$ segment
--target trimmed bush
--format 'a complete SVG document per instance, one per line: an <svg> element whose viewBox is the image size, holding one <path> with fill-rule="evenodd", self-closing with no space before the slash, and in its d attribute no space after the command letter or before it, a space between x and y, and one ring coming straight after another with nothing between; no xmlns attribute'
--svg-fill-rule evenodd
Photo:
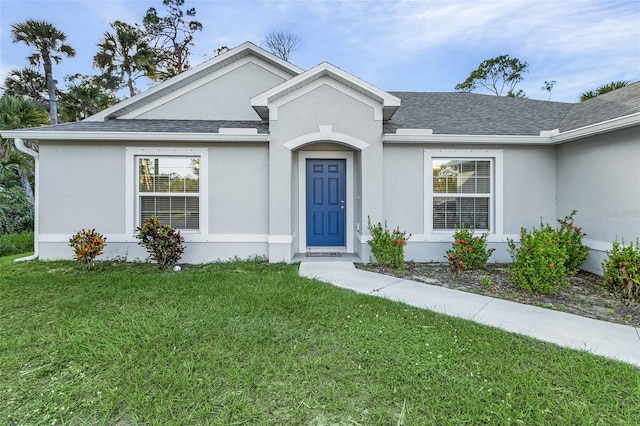
<svg viewBox="0 0 640 426"><path fill-rule="evenodd" d="M70 237L69 244L74 250L74 256L75 260L86 265L93 266L95 258L103 253L104 246L106 245L106 238L104 237L94 229L88 230L83 229Z"/></svg>
<svg viewBox="0 0 640 426"><path fill-rule="evenodd" d="M454 242L451 248L446 252L448 261L452 272L459 274L468 269L480 269L485 266L494 249L487 249L486 239L489 233L485 233L480 236L474 236L474 228L467 228L463 227L456 230L453 237Z"/></svg>
<svg viewBox="0 0 640 426"><path fill-rule="evenodd" d="M557 220L560 225L559 229L557 231L560 243L565 246L567 253L567 259L565 262L565 266L569 274L574 274L585 261L589 253L589 248L582 244L582 238L588 234L582 232L582 228L574 226L574 217L578 210L573 210L571 214L562 219Z"/></svg>
<svg viewBox="0 0 640 426"><path fill-rule="evenodd" d="M392 231L388 230L386 220L384 224L380 223L373 225L368 216L368 229L371 235L371 238L368 243L377 262L380 266L396 268L400 273L405 269L404 251L404 247L411 235L400 231L398 227Z"/></svg>
<svg viewBox="0 0 640 426"><path fill-rule="evenodd" d="M184 240L179 231L175 230L168 225L162 225L157 216L152 216L144 221L141 227L136 228L137 232L136 238L140 240L139 244L143 246L150 255L150 258L159 264L162 269L166 269L175 265L180 260L185 249L183 245Z"/></svg>
<svg viewBox="0 0 640 426"><path fill-rule="evenodd" d="M508 250L514 261L510 266L511 280L519 287L531 293L548 294L568 285L566 262L568 256L566 248L559 240L558 232L549 225L545 225L538 229L534 228L532 232L527 232L526 228L521 228L520 236L521 242L517 248L513 240L508 240Z"/></svg>
<svg viewBox="0 0 640 426"><path fill-rule="evenodd" d="M617 240L612 243L612 250L607 253L607 260L602 263L604 274L604 281L606 286L622 298L631 301L631 300L640 301L640 245L637 239L635 245L631 243L625 246L624 241L618 242Z"/></svg>

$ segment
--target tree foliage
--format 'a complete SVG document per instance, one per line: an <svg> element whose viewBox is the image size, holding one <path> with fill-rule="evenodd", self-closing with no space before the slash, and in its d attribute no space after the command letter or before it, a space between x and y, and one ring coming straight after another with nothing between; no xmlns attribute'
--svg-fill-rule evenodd
<svg viewBox="0 0 640 426"><path fill-rule="evenodd" d="M60 115L64 121L68 122L82 120L120 101L115 93L119 86L120 79L107 74L90 76L81 74L75 74L66 76L67 86L67 91L60 93Z"/></svg>
<svg viewBox="0 0 640 426"><path fill-rule="evenodd" d="M6 187L0 179L0 236L10 234L20 233L32 229L33 225L33 214L32 207L26 195L19 186L14 186ZM2 172L2 168L0 168L0 173Z"/></svg>
<svg viewBox="0 0 640 426"><path fill-rule="evenodd" d="M593 90L586 91L581 94L580 99L581 102L594 98L598 96L618 89L626 86L630 83L626 81L614 81L608 84L603 85Z"/></svg>
<svg viewBox="0 0 640 426"><path fill-rule="evenodd" d="M288 61L292 51L296 50L300 45L301 40L299 36L290 31L272 30L266 34L263 43L266 48L272 53L282 59Z"/></svg>
<svg viewBox="0 0 640 426"><path fill-rule="evenodd" d="M455 90L463 92L471 92L479 87L483 87L498 96L526 97L526 94L521 90L515 91L515 86L523 80L523 76L528 70L528 63L512 57L507 54L483 61L476 70L472 71L465 81L456 85Z"/></svg>
<svg viewBox="0 0 640 426"><path fill-rule="evenodd" d="M43 66L46 80L49 105L49 114L51 124L57 124L58 120L57 115L57 97L55 83L53 76L53 61L60 63L62 59L62 55L69 57L75 56L75 51L70 45L66 44L66 35L48 22L29 19L27 21L11 25L12 40L14 43L23 42L28 46L34 48L35 52L29 56L27 58L32 66Z"/></svg>
<svg viewBox="0 0 640 426"><path fill-rule="evenodd" d="M3 211L4 217L23 217L23 199L28 200L27 204L32 208L34 204L33 180L34 176L34 164L32 158L18 151L14 144L13 139L0 138L0 183L5 191L13 191L4 202L8 207ZM47 124L48 118L46 110L42 107L37 105L31 100L5 94L0 99L0 130L13 129L38 126ZM24 194L24 198L16 195L16 191ZM10 213L15 208L16 212ZM32 145L32 149L38 149Z"/></svg>
<svg viewBox="0 0 640 426"><path fill-rule="evenodd" d="M202 30L203 26L200 22L193 20L185 21L185 17L196 17L196 8L187 9L185 13L181 8L186 0L163 0L163 5L167 7L167 16L159 16L157 10L153 7L148 9L143 19L143 25L156 61L156 71L153 77L158 80L165 80L186 71L190 66L190 46L193 46L193 38L196 31Z"/></svg>
<svg viewBox="0 0 640 426"><path fill-rule="evenodd" d="M127 88L130 96L134 96L138 91L135 85L135 81L143 76L155 77L155 69L154 52L149 45L144 33L140 28L120 21L116 21L111 24L113 32L105 32L103 38L98 44L99 49L93 59L94 66L100 69L109 76L117 77L121 80L121 84Z"/></svg>
<svg viewBox="0 0 640 426"><path fill-rule="evenodd" d="M12 69L6 77L4 83L5 90L3 94L27 98L32 100L38 105L48 107L48 102L47 85L45 76L37 70L29 67L25 67L20 69Z"/></svg>

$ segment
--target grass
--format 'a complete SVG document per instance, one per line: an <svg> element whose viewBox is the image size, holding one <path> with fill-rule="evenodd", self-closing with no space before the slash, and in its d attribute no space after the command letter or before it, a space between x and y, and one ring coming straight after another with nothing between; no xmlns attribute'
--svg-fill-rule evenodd
<svg viewBox="0 0 640 426"><path fill-rule="evenodd" d="M323 283L297 276L297 265L271 265L260 262L236 262L189 267L181 272L160 272L153 265L102 262L91 272L72 262L34 262L15 264L6 256L0 262L0 424L116 424L121 425L155 424L378 425L453 424L549 424L632 425L640 418L640 371L632 366L577 351L565 349L484 326L373 297L346 292Z"/></svg>

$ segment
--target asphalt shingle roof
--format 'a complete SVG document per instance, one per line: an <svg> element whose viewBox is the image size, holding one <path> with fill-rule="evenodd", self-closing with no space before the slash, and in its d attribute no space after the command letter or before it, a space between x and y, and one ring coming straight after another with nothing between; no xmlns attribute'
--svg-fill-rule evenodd
<svg viewBox="0 0 640 426"><path fill-rule="evenodd" d="M466 93L402 92L391 92L401 99L401 106L384 128L385 133L395 133L397 128L421 128L432 129L434 134L500 135L539 135L540 131L555 129L574 104Z"/></svg>
<svg viewBox="0 0 640 426"><path fill-rule="evenodd" d="M268 124L258 121L208 120L176 120L154 119L113 119L100 122L82 121L27 129L30 131L55 131L102 132L156 132L179 133L218 133L220 128L257 128L259 134L264 134L268 133Z"/></svg>
<svg viewBox="0 0 640 426"><path fill-rule="evenodd" d="M570 130L628 115L640 112L640 82L638 82L601 95L587 101L575 104L559 125L558 128L562 131Z"/></svg>

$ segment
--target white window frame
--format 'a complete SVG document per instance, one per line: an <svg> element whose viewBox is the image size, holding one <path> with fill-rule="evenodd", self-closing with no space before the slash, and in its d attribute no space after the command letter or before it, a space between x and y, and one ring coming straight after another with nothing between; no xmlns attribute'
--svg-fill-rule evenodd
<svg viewBox="0 0 640 426"><path fill-rule="evenodd" d="M208 183L209 170L208 165L209 154L207 148L188 148L126 147L126 167L125 171L126 191L125 221L126 231L128 235L135 235L136 227L140 227L140 198L138 189L137 172L138 168L137 161L137 157L199 157L200 162L199 197L199 230L187 230L180 229L180 233L184 236L187 241L196 235L208 235L208 196L209 192Z"/></svg>
<svg viewBox="0 0 640 426"><path fill-rule="evenodd" d="M503 150L491 150L473 149L469 150L447 149L424 149L424 189L425 193L424 204L424 228L427 241L448 241L455 230L433 228L433 196L443 196L458 197L462 194L435 194L433 190L433 159L482 160L492 159L491 192L489 199L489 228L490 240L494 236L502 236L504 216L503 207ZM472 197L476 194L467 194Z"/></svg>

